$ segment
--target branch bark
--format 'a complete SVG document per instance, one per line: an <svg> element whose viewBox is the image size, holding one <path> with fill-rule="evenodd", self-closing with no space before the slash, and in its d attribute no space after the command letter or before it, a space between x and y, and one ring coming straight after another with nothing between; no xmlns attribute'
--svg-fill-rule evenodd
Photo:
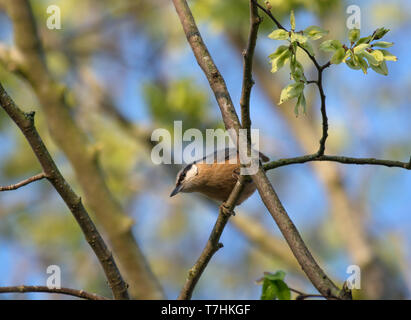
<svg viewBox="0 0 411 320"><path fill-rule="evenodd" d="M0 293L20 293L39 292L46 293L63 294L89 300L111 300L107 298L93 293L91 293L81 290L69 288L58 288L60 289L55 288L51 289L46 286L34 286L23 285L19 286L0 287Z"/></svg>
<svg viewBox="0 0 411 320"><path fill-rule="evenodd" d="M132 229L134 222L126 213L120 204L109 190L95 152L88 142L87 136L75 123L65 98L66 88L54 80L48 70L42 44L39 37L30 5L27 0L7 1L7 12L12 21L13 25L15 44L19 52L21 63L18 69L32 86L40 102L45 114L49 130L55 142L63 151L72 165L77 178L84 192L86 201L106 233L120 264L124 272L125 277L130 286L130 293L134 298L143 299L160 299L164 297L163 293L157 280L153 274L133 234Z"/></svg>
<svg viewBox="0 0 411 320"><path fill-rule="evenodd" d="M49 181L60 195L75 218L83 232L87 241L93 250L102 266L114 296L117 299L127 299L129 298L126 284L123 279L117 267L113 257L88 214L82 203L81 199L72 189L61 174L38 133L34 125L34 113L25 113L15 105L14 101L10 98L0 83L0 102L1 106L9 116L17 125L29 143Z"/></svg>

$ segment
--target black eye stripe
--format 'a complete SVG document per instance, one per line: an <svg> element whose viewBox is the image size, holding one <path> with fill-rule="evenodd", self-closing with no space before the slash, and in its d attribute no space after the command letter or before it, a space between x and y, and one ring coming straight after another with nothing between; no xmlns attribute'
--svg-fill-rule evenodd
<svg viewBox="0 0 411 320"><path fill-rule="evenodd" d="M192 168L192 164L188 165L188 166L184 168L179 177L178 182L179 183L181 183L184 179L186 175L187 172Z"/></svg>

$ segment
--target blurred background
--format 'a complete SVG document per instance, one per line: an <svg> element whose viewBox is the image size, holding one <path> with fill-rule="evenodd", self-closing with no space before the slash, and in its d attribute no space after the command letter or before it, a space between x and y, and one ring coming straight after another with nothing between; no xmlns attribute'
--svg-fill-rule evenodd
<svg viewBox="0 0 411 320"><path fill-rule="evenodd" d="M183 128L223 128L219 110L207 82L188 45L171 1L163 0L52 0L30 1L44 50L49 71L56 83L64 84L64 101L76 126L83 132L89 146L97 150L101 173L112 195L135 222L132 233L168 299L176 299L189 270L205 245L218 213L216 204L193 194L183 194L169 199L179 165L154 165L151 161L151 132L157 128L173 129L173 120L183 120ZM322 267L340 285L348 276L347 267L353 264L361 266L361 290L354 290L355 297L373 299L410 299L411 265L411 174L406 170L373 166L353 166L325 162L283 167L269 172L269 177L289 214ZM409 42L411 1L271 0L273 13L288 27L290 10L295 9L298 30L314 24L331 31L326 39L347 40L346 8L355 3L361 8L361 35L367 36L380 26L392 29L383 40L396 42L389 50L399 58L398 62L389 62L389 75L385 77L370 71L368 75L347 68L343 63L325 70L325 86L330 127L326 153L408 161L411 154L410 126L411 114L410 46ZM16 191L0 193L0 286L46 284L46 267L52 264L60 266L62 271L62 286L81 289L111 296L103 272L67 207L47 181L39 181ZM214 256L194 292L194 299L260 299L261 286L254 283L267 271L285 270L289 287L312 293L316 291L306 279L257 193L236 209L237 215L231 219L222 236L224 247ZM266 37L275 27L265 16L259 32L254 69L255 84L251 102L252 127L260 129L260 149L272 159L296 156L316 151L320 134L319 98L314 86L307 87L307 113L295 118L293 102L277 106L281 89L290 82L286 68L273 75L267 58L280 43ZM194 0L189 2L204 39L225 80L237 108L241 94L242 56L249 25L248 0ZM83 196L83 187L71 162L47 128L48 121L32 85L19 75L0 65L0 81L19 106L26 111L35 110L37 127L63 174L77 193ZM38 173L41 169L23 136L4 112L0 110L0 186L9 185ZM13 25L6 10L0 12L0 43L13 46ZM47 6L57 4L61 10L62 30L47 30ZM0 299L69 299L61 295L37 294L2 294ZM307 58L302 56L307 78L315 78L315 71ZM318 59L324 64L330 58L318 52ZM101 222L89 207L97 226ZM101 229L104 237L109 229Z"/></svg>

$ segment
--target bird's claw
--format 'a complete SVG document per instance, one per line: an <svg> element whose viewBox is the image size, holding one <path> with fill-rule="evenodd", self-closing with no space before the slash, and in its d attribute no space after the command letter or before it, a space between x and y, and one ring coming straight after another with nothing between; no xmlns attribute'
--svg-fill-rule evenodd
<svg viewBox="0 0 411 320"><path fill-rule="evenodd" d="M235 216L235 212L226 206L225 203L223 203L220 205L220 209L223 214L227 216Z"/></svg>

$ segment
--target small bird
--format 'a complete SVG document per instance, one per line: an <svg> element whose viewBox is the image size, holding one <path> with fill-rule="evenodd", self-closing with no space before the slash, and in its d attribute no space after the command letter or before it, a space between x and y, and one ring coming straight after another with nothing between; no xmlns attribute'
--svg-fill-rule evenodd
<svg viewBox="0 0 411 320"><path fill-rule="evenodd" d="M225 152L224 162L217 163L217 151L184 167L177 175L175 188L170 195L170 198L181 192L184 193L198 192L214 200L223 202L227 200L235 185L238 179L241 165L238 152L232 150L227 148L222 152ZM237 204L240 204L250 197L256 189L255 184L251 181L246 184ZM260 159L263 163L269 161L269 158L260 152ZM207 163L206 159L211 156L215 161L212 163ZM233 156L237 158L235 163L229 163Z"/></svg>

